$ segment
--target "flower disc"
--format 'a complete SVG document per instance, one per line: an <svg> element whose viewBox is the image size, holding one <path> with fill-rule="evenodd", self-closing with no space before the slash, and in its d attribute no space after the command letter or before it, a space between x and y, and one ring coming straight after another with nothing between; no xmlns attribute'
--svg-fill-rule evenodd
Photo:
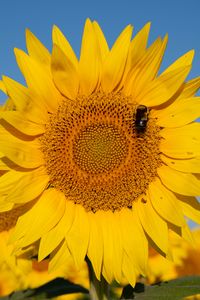
<svg viewBox="0 0 200 300"><path fill-rule="evenodd" d="M45 134L41 137L42 151L44 154L51 185L64 193L66 197L78 204L81 204L87 211L108 210L114 211L129 207L131 209L133 201L145 192L150 182L155 178L158 166L162 165L159 156L159 145L160 139L159 132L160 128L155 124L155 120L150 119L147 127L144 133L138 133L135 124L135 118L137 106L130 97L125 97L121 92L106 94L98 92L93 94L89 98L79 97L72 103L66 99L60 105L57 112L51 116Z"/></svg>

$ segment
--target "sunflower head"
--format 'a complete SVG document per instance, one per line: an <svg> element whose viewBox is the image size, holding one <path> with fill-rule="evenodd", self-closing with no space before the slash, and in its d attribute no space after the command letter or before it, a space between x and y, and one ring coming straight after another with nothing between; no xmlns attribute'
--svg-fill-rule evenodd
<svg viewBox="0 0 200 300"><path fill-rule="evenodd" d="M200 183L199 179L200 167L199 153L200 145L200 126L195 121L200 112L199 98L194 96L200 85L200 79L196 78L187 82L185 80L191 68L194 51L190 51L179 58L162 73L158 74L167 43L167 36L155 40L151 45L147 46L150 23L146 24L132 39L132 26L126 26L110 50L103 33L97 22L87 19L84 29L79 60L68 41L57 27L53 27L53 46L51 54L30 31L26 31L27 53L15 48L17 62L26 80L26 87L5 76L0 86L9 97L14 106L13 110L7 109L1 111L0 170L0 208L3 213L18 209L17 223L10 241L15 243L17 250L36 242L39 244L39 261L50 255L49 268L52 270L72 259L79 268L86 257L90 260L97 278L104 277L109 283L114 279L121 283L125 280L134 285L137 275L146 273L149 243L166 258L170 256L168 237L170 230L189 240L190 234L184 216L200 221L200 206L195 197L200 195ZM24 206L29 209L19 211Z"/></svg>
<svg viewBox="0 0 200 300"><path fill-rule="evenodd" d="M91 211L95 212L99 210L110 211L118 211L123 208L132 207L132 203L141 195L145 192L150 182L156 175L157 167L161 165L161 161L159 157L159 147L160 137L158 133L159 129L153 120L149 120L145 133L141 133L136 127L136 115L137 105L131 97L126 97L120 92L114 92L107 94L100 92L94 93L88 97L80 96L71 103L64 100L55 114L51 116L45 132L40 139L41 144L47 171L50 177L50 182L51 186L63 192L67 198L71 199L75 203L82 205L86 211ZM154 149L154 153L152 156L152 149ZM151 144L151 151L148 150ZM139 117L142 121L143 116Z"/></svg>

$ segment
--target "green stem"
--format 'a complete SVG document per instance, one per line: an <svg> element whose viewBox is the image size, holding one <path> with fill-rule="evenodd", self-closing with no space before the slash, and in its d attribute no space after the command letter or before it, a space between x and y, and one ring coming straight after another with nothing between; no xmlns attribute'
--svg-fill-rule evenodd
<svg viewBox="0 0 200 300"><path fill-rule="evenodd" d="M90 292L89 290L90 298L92 300L109 300L109 286L108 284L103 277L102 277L100 281L97 279L91 263L87 257L86 261L88 266L89 271L90 285Z"/></svg>

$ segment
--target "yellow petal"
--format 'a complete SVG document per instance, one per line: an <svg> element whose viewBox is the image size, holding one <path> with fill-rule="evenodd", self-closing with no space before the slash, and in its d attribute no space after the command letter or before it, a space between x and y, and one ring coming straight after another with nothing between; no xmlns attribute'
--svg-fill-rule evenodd
<svg viewBox="0 0 200 300"><path fill-rule="evenodd" d="M119 222L121 230L122 239L122 243L124 250L128 256L132 263L133 268L139 273L141 274L145 274L146 273L148 253L148 246L147 239L146 237L135 209L134 208L132 212L130 209L122 209L120 213L120 217Z"/></svg>
<svg viewBox="0 0 200 300"><path fill-rule="evenodd" d="M42 194L42 193L48 185L49 181L49 176L45 174L45 170L42 168L40 168L35 171L27 173L22 173L23 176L20 178L18 180L15 184L10 190L5 200L9 202L18 203L25 203L37 198L38 196Z"/></svg>
<svg viewBox="0 0 200 300"><path fill-rule="evenodd" d="M185 240L192 245L194 245L194 239L191 233L190 229L187 224L183 227L178 227L173 224L169 223L168 225L170 230L171 230L180 236Z"/></svg>
<svg viewBox="0 0 200 300"><path fill-rule="evenodd" d="M88 216L90 224L90 235L88 248L88 252L87 254L91 262L94 269L95 274L98 280L102 279L101 278L102 263L103 257L103 238L101 228L98 223L98 219L97 218L98 212L94 213L88 213Z"/></svg>
<svg viewBox="0 0 200 300"><path fill-rule="evenodd" d="M193 175L189 173L178 172L178 171L172 169L167 166L161 166L163 167L158 168L157 172L161 180L166 187L172 191L179 194L189 196L199 196L200 194L200 181Z"/></svg>
<svg viewBox="0 0 200 300"><path fill-rule="evenodd" d="M4 112L0 112L0 123L3 127L8 128L9 124L13 126L14 128L18 130L22 133L26 135L35 136L39 135L45 132L45 127L41 124L37 124L25 119L23 114L21 112L15 111L2 111Z"/></svg>
<svg viewBox="0 0 200 300"><path fill-rule="evenodd" d="M196 173L200 173L200 157L196 158L182 159L173 159L164 155L161 155L160 157L165 164L166 164L173 169L174 169L181 172Z"/></svg>
<svg viewBox="0 0 200 300"><path fill-rule="evenodd" d="M50 54L46 47L42 44L36 36L28 29L26 31L26 43L28 52L31 57L41 63L48 66L49 68L50 64Z"/></svg>
<svg viewBox="0 0 200 300"><path fill-rule="evenodd" d="M66 38L58 27L54 25L53 27L52 36L53 44L56 44L64 53L73 64L77 70L78 66L78 60L70 44Z"/></svg>
<svg viewBox="0 0 200 300"><path fill-rule="evenodd" d="M179 195L178 197L180 206L181 206L183 211L184 215L196 222L200 224L200 204L196 198L194 197L188 197Z"/></svg>
<svg viewBox="0 0 200 300"><path fill-rule="evenodd" d="M157 124L162 127L179 127L188 124L197 119L200 115L200 97L196 97L191 98L181 99L181 101L174 102L173 104L159 112L154 114L157 119Z"/></svg>
<svg viewBox="0 0 200 300"><path fill-rule="evenodd" d="M197 92L200 87L200 77L196 77L198 78L195 78L191 80L190 80L184 84L183 90L181 92L180 97L179 95L178 99L187 98L193 97Z"/></svg>
<svg viewBox="0 0 200 300"><path fill-rule="evenodd" d="M137 212L140 219L142 225L145 231L148 235L164 254L168 252L168 231L167 222L162 219L157 213L152 206L150 199L147 194L147 196L143 197L135 203L135 207L136 211Z"/></svg>
<svg viewBox="0 0 200 300"><path fill-rule="evenodd" d="M111 212L107 212L105 215L105 212L96 212L94 218L97 223L101 233L103 230L103 241L102 239L93 245L97 252L100 245L101 252L100 253L100 257L96 258L98 261L98 267L97 265L98 271L101 266L102 256L103 254L103 264L102 273L104 277L110 283L114 277L117 282L121 282L122 278L122 243L119 225L118 218L119 217L118 213L115 214ZM111 271L110 267L110 262L114 269ZM96 236L97 241L99 236ZM104 252L103 249L103 244L104 246Z"/></svg>
<svg viewBox="0 0 200 300"><path fill-rule="evenodd" d="M77 93L78 93L79 83L79 78L77 73L77 69L74 65L72 61L67 57L57 45L54 45L52 53L52 63L51 63L53 79L56 86L60 91L63 94L67 97L71 99L76 99Z"/></svg>
<svg viewBox="0 0 200 300"><path fill-rule="evenodd" d="M119 213L117 212L110 215L110 223L109 221L111 232L111 241L113 238L113 259L115 262L113 265L113 272L115 280L120 284L122 281L122 272L123 252L123 244L121 231L121 227L119 221Z"/></svg>
<svg viewBox="0 0 200 300"><path fill-rule="evenodd" d="M11 241L16 241L22 238L19 242L20 246L24 247L34 242L40 238L55 226L59 221L62 217L65 209L66 200L64 194L60 192L55 189L49 188L51 189L46 190L33 207L26 213L19 218L12 236L11 237Z"/></svg>
<svg viewBox="0 0 200 300"><path fill-rule="evenodd" d="M165 138L167 139L168 137L171 138L178 138L178 136L183 136L191 138L191 140L200 140L200 123L194 122L193 123L186 125L180 128L176 128L174 129L170 128L166 128L160 131L160 135Z"/></svg>
<svg viewBox="0 0 200 300"><path fill-rule="evenodd" d="M0 213L3 212L8 211L12 209L14 205L14 203L10 203L6 201L2 201L2 198L0 201Z"/></svg>
<svg viewBox="0 0 200 300"><path fill-rule="evenodd" d="M95 20L93 23L93 26L95 33L96 34L99 45L100 52L101 54L101 58L103 62L108 55L109 53L109 48L107 42L103 33L99 25Z"/></svg>
<svg viewBox="0 0 200 300"><path fill-rule="evenodd" d="M147 51L145 56L143 57L147 59L147 57L149 58L146 62L144 58L145 65L137 75L134 81L134 86L131 88L134 89L133 95L137 98L141 96L138 96L145 90L148 85L149 82L153 80L156 76L160 67L162 60L166 47L168 39L168 38L167 34L161 43L160 42L160 47L158 42L159 49L152 55L151 51L148 51ZM152 48L152 52L154 50L155 50L153 46Z"/></svg>
<svg viewBox="0 0 200 300"><path fill-rule="evenodd" d="M152 106L159 105L165 102L172 97L179 88L180 86L184 84L184 81L188 74L189 73L194 55L194 51L192 50L191 50L179 58L171 65L153 82L152 87L151 84L147 85L143 92L140 96L141 97L140 102L148 106ZM159 95L161 95L160 100L158 94L158 93L162 93Z"/></svg>
<svg viewBox="0 0 200 300"><path fill-rule="evenodd" d="M8 99L7 98L1 107L0 105L0 111L4 111L8 110L11 111L16 110L16 107L14 102L13 99L9 98Z"/></svg>
<svg viewBox="0 0 200 300"><path fill-rule="evenodd" d="M136 281L136 271L133 264L132 265L132 261L130 257L125 253L124 253L122 269L123 273L127 280L132 286L133 287L135 287Z"/></svg>
<svg viewBox="0 0 200 300"><path fill-rule="evenodd" d="M104 253L103 254L103 263L102 274L109 284L113 281L114 277L114 262L115 264L114 255L112 231L109 221L111 220L112 216L111 217L112 212L108 211L107 212L103 211L99 211L98 218L98 222L100 223L101 229L103 236ZM107 224L107 226L104 225Z"/></svg>
<svg viewBox="0 0 200 300"><path fill-rule="evenodd" d="M7 156L2 155L1 159L0 160L0 170L3 171L8 171L13 170L22 172L20 171L22 171L21 167L17 165L6 157Z"/></svg>
<svg viewBox="0 0 200 300"><path fill-rule="evenodd" d="M200 155L200 142L184 137L179 137L180 139L172 138L168 139L165 141L161 141L160 148L161 152L170 157L180 159L188 159L193 158ZM191 140L191 144L190 142Z"/></svg>
<svg viewBox="0 0 200 300"><path fill-rule="evenodd" d="M180 68L187 66L192 65L192 63L194 55L194 50L190 50L190 51L183 55L179 58L164 71L161 75L166 74L170 72L174 71ZM176 98L176 103L178 102L177 99L186 98L194 96L195 93L198 85L198 80L191 81L186 83L183 83L181 92L179 96L177 97Z"/></svg>
<svg viewBox="0 0 200 300"><path fill-rule="evenodd" d="M45 68L39 63L30 57L25 53L21 50L17 49L15 49L15 53L17 62L19 67L25 78L27 84L29 88L33 90L35 93L40 95L44 100L50 112L54 112L57 108L61 99L61 97L54 85L51 77L50 70L49 71Z"/></svg>
<svg viewBox="0 0 200 300"><path fill-rule="evenodd" d="M182 67L189 65L191 65L194 57L194 50L191 50L189 51L180 57L172 64L166 69L165 70L162 74L167 74L167 73L175 70Z"/></svg>
<svg viewBox="0 0 200 300"><path fill-rule="evenodd" d="M88 95L92 93L95 89L97 85L99 80L100 70L100 61L101 63L100 54L100 50L97 38L94 29L93 25L89 19L87 19L85 25L82 40L80 59L79 67L80 79L80 89L82 94Z"/></svg>
<svg viewBox="0 0 200 300"><path fill-rule="evenodd" d="M74 221L71 228L66 235L66 241L74 260L77 267L79 269L85 258L87 252L89 240L89 231L90 233L89 224L87 213L86 213L84 208L80 205L76 205L76 209L74 219Z"/></svg>
<svg viewBox="0 0 200 300"><path fill-rule="evenodd" d="M1 79L0 81L0 90L6 94L7 94L7 90L5 85L3 81Z"/></svg>
<svg viewBox="0 0 200 300"><path fill-rule="evenodd" d="M13 170L6 173L0 177L0 193L1 197L2 195L6 196L8 193L17 183L23 176L23 173L21 172L15 171Z"/></svg>
<svg viewBox="0 0 200 300"><path fill-rule="evenodd" d="M43 161L42 153L39 149L39 145L36 141L24 142L6 132L1 129L0 132L1 136L0 143L0 148L3 153L12 161L18 165L25 168L36 168L44 164L44 159Z"/></svg>
<svg viewBox="0 0 200 300"><path fill-rule="evenodd" d="M142 92L142 91L146 86L149 81L153 80L157 73L160 65L160 62L164 53L167 41L167 37L162 41L160 37L145 51L143 56L139 59L130 71L127 77L126 82L124 87L124 91L126 95L132 95L135 97Z"/></svg>
<svg viewBox="0 0 200 300"><path fill-rule="evenodd" d="M134 68L134 67L138 61L144 54L146 49L148 38L149 33L150 29L150 22L149 22L139 31L133 39L130 44L127 60L123 76L125 80L126 78L128 73L130 73ZM127 87L125 86L124 88L126 89Z"/></svg>
<svg viewBox="0 0 200 300"><path fill-rule="evenodd" d="M31 92L25 87L17 82L8 77L4 76L3 77L3 81L8 91L8 95L12 98L16 107L19 111L23 112L24 116L31 121L41 124L43 124L47 122L48 118L47 109L45 104L40 97L37 96Z"/></svg>
<svg viewBox="0 0 200 300"><path fill-rule="evenodd" d="M156 181L152 182L149 186L149 193L152 204L154 208L158 213L161 217L169 222L181 227L185 225L185 221L183 215L181 207L180 207L177 199L173 193L164 187L158 179Z"/></svg>
<svg viewBox="0 0 200 300"><path fill-rule="evenodd" d="M193 158L200 155L200 124L198 123L192 123L185 126L178 128L166 128L160 131L160 135L165 139L161 141L160 146L160 151L167 155L174 158L183 159Z"/></svg>
<svg viewBox="0 0 200 300"><path fill-rule="evenodd" d="M61 246L59 247L57 251L51 258L49 264L49 272L53 272L59 270L68 264L68 262L72 260L71 254L67 246L66 242L63 242Z"/></svg>
<svg viewBox="0 0 200 300"><path fill-rule="evenodd" d="M133 39L130 44L130 54L131 66L133 67L138 60L144 55L147 46L148 38L151 24L149 21L136 35Z"/></svg>
<svg viewBox="0 0 200 300"><path fill-rule="evenodd" d="M116 41L103 64L102 82L101 82L103 90L106 92L110 92L116 88L119 85L124 73L125 66L127 59L128 52L130 44L130 41L132 33L132 28L129 24L120 35Z"/></svg>
<svg viewBox="0 0 200 300"><path fill-rule="evenodd" d="M65 211L63 216L56 226L52 228L49 232L42 236L40 243L38 256L38 260L40 261L44 259L46 257L61 243L68 231L70 229L74 219L75 206L73 202L71 201L67 201Z"/></svg>
<svg viewBox="0 0 200 300"><path fill-rule="evenodd" d="M182 235L183 239L184 239L192 245L196 244L195 243L195 242L190 229L188 225L187 226L187 222L186 224L183 228L182 226Z"/></svg>
<svg viewBox="0 0 200 300"><path fill-rule="evenodd" d="M183 83L190 71L191 67L191 65L187 66L185 66L171 71L161 75L151 82L148 83L143 89L142 93L138 95L136 101L147 106L154 106L159 105L165 102L171 98L177 91Z"/></svg>

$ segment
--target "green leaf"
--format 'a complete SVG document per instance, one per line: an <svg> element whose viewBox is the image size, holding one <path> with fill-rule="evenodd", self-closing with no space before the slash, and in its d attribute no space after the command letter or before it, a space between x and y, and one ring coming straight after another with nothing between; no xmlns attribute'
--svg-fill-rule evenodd
<svg viewBox="0 0 200 300"><path fill-rule="evenodd" d="M0 298L0 299L5 300L17 300L28 299L32 299L32 296L34 292L34 290L28 289L27 290L14 292L7 296L3 297Z"/></svg>
<svg viewBox="0 0 200 300"><path fill-rule="evenodd" d="M178 300L182 299L187 296L194 295L200 293L200 276L187 276L189 277L185 277L173 280L167 282L159 283L149 286L145 286L145 285L141 283L137 283L135 287L136 288L133 288L129 285L124 288L122 294L121 299L154 300L163 300L161 299L170 300Z"/></svg>
<svg viewBox="0 0 200 300"><path fill-rule="evenodd" d="M18 291L13 293L8 296L0 298L0 299L5 300L22 300L26 299L30 300L37 299L37 300L41 299L45 299L45 300L62 295L67 294L78 293L82 293L87 294L88 290L81 286L76 284L74 284L69 281L62 278L57 278L35 289L30 289L22 291Z"/></svg>

